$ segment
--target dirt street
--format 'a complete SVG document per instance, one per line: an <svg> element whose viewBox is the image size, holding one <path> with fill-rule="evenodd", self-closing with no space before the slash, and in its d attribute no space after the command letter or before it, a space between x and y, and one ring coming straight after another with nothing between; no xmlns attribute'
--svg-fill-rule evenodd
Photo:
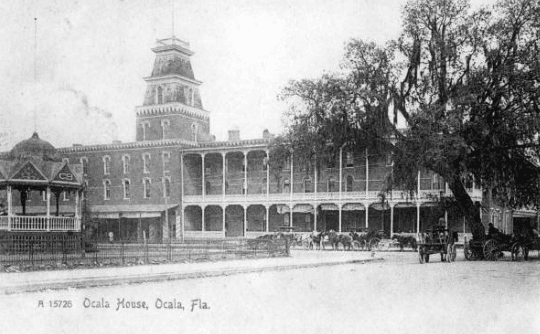
<svg viewBox="0 0 540 334"><path fill-rule="evenodd" d="M289 270L126 286L107 287L1 296L2 333L198 333L455 333L540 333L540 261L535 251L530 262L513 263L507 260L496 262L466 262L460 255L454 264L441 263L439 257L433 257L430 264L419 265L416 253L380 253L386 261L296 270ZM296 252L292 256L319 256L314 252Z"/></svg>

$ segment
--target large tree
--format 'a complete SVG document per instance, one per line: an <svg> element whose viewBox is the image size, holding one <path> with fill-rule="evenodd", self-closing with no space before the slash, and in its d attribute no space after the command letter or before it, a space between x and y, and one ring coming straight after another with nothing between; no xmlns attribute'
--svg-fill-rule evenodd
<svg viewBox="0 0 540 334"><path fill-rule="evenodd" d="M291 81L280 96L290 102L286 132L276 141L271 153L276 157L283 157L290 151L305 163L335 156L341 147L346 146L359 150L392 150L395 162L389 186L414 190L418 170L431 170L444 177L475 238L483 238L484 230L479 211L464 188L463 177L472 174L499 202L512 207L537 204L538 180L534 163L539 158L538 139L540 127L540 0L504 0L491 7L472 11L467 0L413 0L404 5L402 31L399 38L382 46L369 42L354 39L347 43L341 72L310 80Z"/></svg>

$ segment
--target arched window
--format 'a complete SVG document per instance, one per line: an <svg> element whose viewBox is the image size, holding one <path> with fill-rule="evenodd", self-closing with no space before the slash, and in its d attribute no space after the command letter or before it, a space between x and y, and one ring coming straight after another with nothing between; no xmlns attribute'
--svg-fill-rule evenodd
<svg viewBox="0 0 540 334"><path fill-rule="evenodd" d="M104 169L104 175L109 175L110 173L110 166L111 158L109 156L105 156L103 157Z"/></svg>
<svg viewBox="0 0 540 334"><path fill-rule="evenodd" d="M353 177L350 175L349 174L346 178L346 191L348 192L352 192L353 190Z"/></svg>
<svg viewBox="0 0 540 334"><path fill-rule="evenodd" d="M158 86L157 90L157 94L156 103L158 104L162 104L163 102L163 88L160 86Z"/></svg>
<svg viewBox="0 0 540 334"><path fill-rule="evenodd" d="M197 123L196 125L195 123L191 125L191 139L192 141L196 141L197 139Z"/></svg>
<svg viewBox="0 0 540 334"><path fill-rule="evenodd" d="M353 167L354 165L354 156L352 151L347 151L346 154L346 167Z"/></svg>
<svg viewBox="0 0 540 334"><path fill-rule="evenodd" d="M334 192L336 191L335 178L332 176L330 176L327 181L327 186L328 192Z"/></svg>
<svg viewBox="0 0 540 334"><path fill-rule="evenodd" d="M143 184L144 198L149 199L151 195L150 190L151 186L151 182L150 179L144 179L143 182Z"/></svg>
<svg viewBox="0 0 540 334"><path fill-rule="evenodd" d="M124 199L130 199L130 181L131 180L127 179L123 181L123 187L124 195Z"/></svg>
<svg viewBox="0 0 540 334"><path fill-rule="evenodd" d="M287 178L286 177L283 181L283 193L290 193L290 180Z"/></svg>
<svg viewBox="0 0 540 334"><path fill-rule="evenodd" d="M305 177L303 181L304 187L304 192L307 193L311 192L313 191L312 186L312 181L310 177Z"/></svg>
<svg viewBox="0 0 540 334"><path fill-rule="evenodd" d="M144 153L142 157L143 159L143 173L150 173L150 154L148 153Z"/></svg>
<svg viewBox="0 0 540 334"><path fill-rule="evenodd" d="M169 126L170 124L169 120L164 120L161 122L162 132L162 139L166 139L168 131Z"/></svg>
<svg viewBox="0 0 540 334"><path fill-rule="evenodd" d="M83 169L83 174L85 174L86 176L88 169L88 158L86 157L81 157L80 160L81 165L82 163Z"/></svg>
<svg viewBox="0 0 540 334"><path fill-rule="evenodd" d="M123 165L123 170L124 174L129 174L130 168L130 157L129 155L125 155L122 157Z"/></svg>

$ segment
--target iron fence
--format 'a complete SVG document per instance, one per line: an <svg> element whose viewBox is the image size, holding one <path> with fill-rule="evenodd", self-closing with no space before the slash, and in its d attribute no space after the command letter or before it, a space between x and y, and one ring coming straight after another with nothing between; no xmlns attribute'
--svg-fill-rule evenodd
<svg viewBox="0 0 540 334"><path fill-rule="evenodd" d="M4 266L21 265L27 268L36 269L61 266L92 266L115 265L132 265L183 262L212 261L245 258L259 258L281 256L288 256L290 246L288 240L235 239L197 240L191 240L184 242L175 241L154 243L150 242L138 242L130 240L116 240L111 242L104 240L98 240L84 241L79 235L10 235L0 236L0 265Z"/></svg>

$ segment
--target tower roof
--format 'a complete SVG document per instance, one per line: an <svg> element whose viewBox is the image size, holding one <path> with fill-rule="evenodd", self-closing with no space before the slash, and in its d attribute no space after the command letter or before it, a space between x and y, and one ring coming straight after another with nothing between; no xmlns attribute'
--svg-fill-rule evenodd
<svg viewBox="0 0 540 334"><path fill-rule="evenodd" d="M179 75L183 77L195 80L193 70L189 59L194 53L189 48L189 43L174 37L166 39L158 40L157 42L157 46L152 49L156 54L156 60L152 71L151 78L173 75Z"/></svg>

